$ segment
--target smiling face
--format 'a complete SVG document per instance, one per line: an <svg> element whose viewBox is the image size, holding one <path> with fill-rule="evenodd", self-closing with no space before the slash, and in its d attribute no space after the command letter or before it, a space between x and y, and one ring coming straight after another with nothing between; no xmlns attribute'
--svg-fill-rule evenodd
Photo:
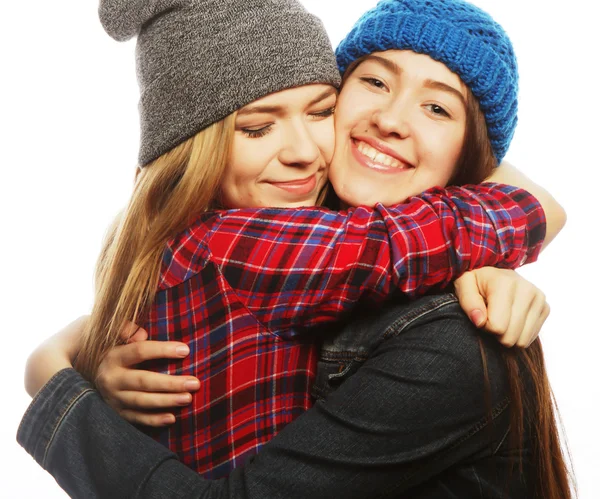
<svg viewBox="0 0 600 499"><path fill-rule="evenodd" d="M465 136L467 92L459 77L442 64L425 55L408 51L391 50L372 54L363 60L346 79L338 100L336 111L336 149L330 168L330 181L342 201L351 206L383 204L390 205L401 202L434 186L445 186L451 178L461 154Z"/></svg>
<svg viewBox="0 0 600 499"><path fill-rule="evenodd" d="M275 93L255 101L238 111L235 124L235 133L230 157L221 186L221 203L228 208L285 207L311 206L316 204L317 199L327 180L327 169L333 155L334 145L334 129L333 110L336 104L337 94L334 86L315 84L289 89Z"/></svg>

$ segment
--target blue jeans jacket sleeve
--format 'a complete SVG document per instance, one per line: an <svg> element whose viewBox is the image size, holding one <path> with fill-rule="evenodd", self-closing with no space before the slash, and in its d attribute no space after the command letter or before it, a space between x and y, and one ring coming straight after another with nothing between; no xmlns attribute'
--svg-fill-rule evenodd
<svg viewBox="0 0 600 499"><path fill-rule="evenodd" d="M17 435L17 440L43 468L47 470L70 496L78 498L116 497L120 498L149 497L203 497L194 491L199 476L180 463L170 451L139 431L124 420L106 404L97 392L74 369L64 369L55 375L36 396L22 419ZM159 481L159 486L154 488L152 476ZM153 489L151 494L145 493L149 485ZM176 466L165 466L170 461Z"/></svg>
<svg viewBox="0 0 600 499"><path fill-rule="evenodd" d="M25 414L18 433L19 443L44 467L71 496L84 498L105 497L140 498L329 498L381 498L504 497L506 478L503 472L512 454L503 455L508 426L505 378L497 353L500 347L494 339L485 340L492 388L492 421L487 416L477 329L472 328L455 303L446 303L433 314L425 314L405 328L388 329L387 336L340 386L282 431L252 459L225 479L209 482L181 464L171 452L121 419L73 369L63 370L44 387ZM517 472L509 490L511 498L530 497Z"/></svg>

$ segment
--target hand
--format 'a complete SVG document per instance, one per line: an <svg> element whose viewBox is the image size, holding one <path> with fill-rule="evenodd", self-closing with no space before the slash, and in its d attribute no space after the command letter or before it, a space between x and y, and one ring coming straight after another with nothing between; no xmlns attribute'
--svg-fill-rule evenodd
<svg viewBox="0 0 600 499"><path fill-rule="evenodd" d="M489 267L484 267L465 274L455 281L455 290L461 306L475 325L499 336L499 341L504 345L510 347L516 345L520 347L527 347L537 338L542 326L549 315L550 308L542 291L514 271Z"/></svg>
<svg viewBox="0 0 600 499"><path fill-rule="evenodd" d="M88 316L81 316L37 347L28 358L26 365L24 381L26 390L30 396L34 396L57 372L65 368L71 367L75 357L79 350L85 327L89 318Z"/></svg>
<svg viewBox="0 0 600 499"><path fill-rule="evenodd" d="M135 369L134 366L147 360L168 358L181 359L189 355L189 348L185 344L177 342L147 341L148 334L145 330L131 324L122 332L122 337L127 340L128 344L115 347L105 356L99 367L95 385L106 402L114 408L123 418L132 423L158 427L175 423L175 415L164 409L184 406L190 403L192 399L191 392L199 390L200 384L196 378L188 376L176 376Z"/></svg>

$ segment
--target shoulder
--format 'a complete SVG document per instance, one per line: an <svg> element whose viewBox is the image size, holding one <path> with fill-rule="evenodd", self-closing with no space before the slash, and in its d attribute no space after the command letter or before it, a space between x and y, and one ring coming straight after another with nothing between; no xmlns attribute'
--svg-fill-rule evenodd
<svg viewBox="0 0 600 499"><path fill-rule="evenodd" d="M436 295L428 295L412 301L397 305L389 305L385 315L387 324L379 324L381 340L378 347L403 348L410 346L417 348L428 348L436 352L436 356L459 356L470 364L474 357L480 357L479 338L485 333L475 327L463 312L455 295L451 293Z"/></svg>
<svg viewBox="0 0 600 499"><path fill-rule="evenodd" d="M370 357L380 357L381 360L386 359L390 366L396 365L399 360L404 364L403 369L427 372L432 379L438 376L439 383L445 383L444 379L452 380L447 386L447 391L458 396L466 391L473 391L477 393L476 399L484 392L485 379L492 380L492 399L497 401L505 397L507 392L507 376L503 353L505 349L493 335L474 326L461 308L456 297L452 293L434 296L427 296L396 308L394 320L389 321L385 330L380 331L384 338L371 353Z"/></svg>
<svg viewBox="0 0 600 499"><path fill-rule="evenodd" d="M210 257L207 241L211 233L218 224L220 213L215 211L206 213L199 217L186 229L168 241L162 256L160 277L158 289L162 290L174 287L187 280L205 267Z"/></svg>

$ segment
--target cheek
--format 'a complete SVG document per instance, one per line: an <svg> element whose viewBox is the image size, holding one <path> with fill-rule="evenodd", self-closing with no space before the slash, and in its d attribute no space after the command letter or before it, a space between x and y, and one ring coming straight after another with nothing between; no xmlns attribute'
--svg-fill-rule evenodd
<svg viewBox="0 0 600 499"><path fill-rule="evenodd" d="M338 99L336 110L336 130L347 133L358 125L363 123L367 124L376 107L373 95L360 89L354 81L343 89Z"/></svg>
<svg viewBox="0 0 600 499"><path fill-rule="evenodd" d="M281 142L281 138L276 132L272 132L264 137L258 138L236 137L233 144L229 162L226 171L226 176L238 184L245 184L250 181L256 181L263 175L279 152Z"/></svg>
<svg viewBox="0 0 600 499"><path fill-rule="evenodd" d="M464 129L457 127L451 130L438 131L438 133L431 133L427 135L427 146L423 156L432 180L432 184L441 185L446 185L452 176L461 155L464 138Z"/></svg>
<svg viewBox="0 0 600 499"><path fill-rule="evenodd" d="M348 160L351 153L350 148L350 143L352 134L358 131L367 131L370 125L370 117L372 113L371 105L365 104L365 96L359 92L347 91L342 90L342 94L339 97L335 115L335 149L332 167L337 170L336 175L340 175L342 166L344 166Z"/></svg>
<svg viewBox="0 0 600 499"><path fill-rule="evenodd" d="M327 166L331 163L335 149L336 137L336 133L334 123L334 119L330 118L318 124L313 134L313 139L317 145L324 160Z"/></svg>
<svg viewBox="0 0 600 499"><path fill-rule="evenodd" d="M263 171L267 160L265 149L257 146L261 139L251 139L236 136L232 148L229 160L225 170L221 186L221 190L223 202L227 208L239 208L250 207L255 203L254 199L256 196L256 183Z"/></svg>
<svg viewBox="0 0 600 499"><path fill-rule="evenodd" d="M348 127L349 119L348 112L344 109L338 104L334 117L334 121L335 125L334 129L335 143L336 148L344 142L344 138L348 136L348 132L349 126Z"/></svg>

